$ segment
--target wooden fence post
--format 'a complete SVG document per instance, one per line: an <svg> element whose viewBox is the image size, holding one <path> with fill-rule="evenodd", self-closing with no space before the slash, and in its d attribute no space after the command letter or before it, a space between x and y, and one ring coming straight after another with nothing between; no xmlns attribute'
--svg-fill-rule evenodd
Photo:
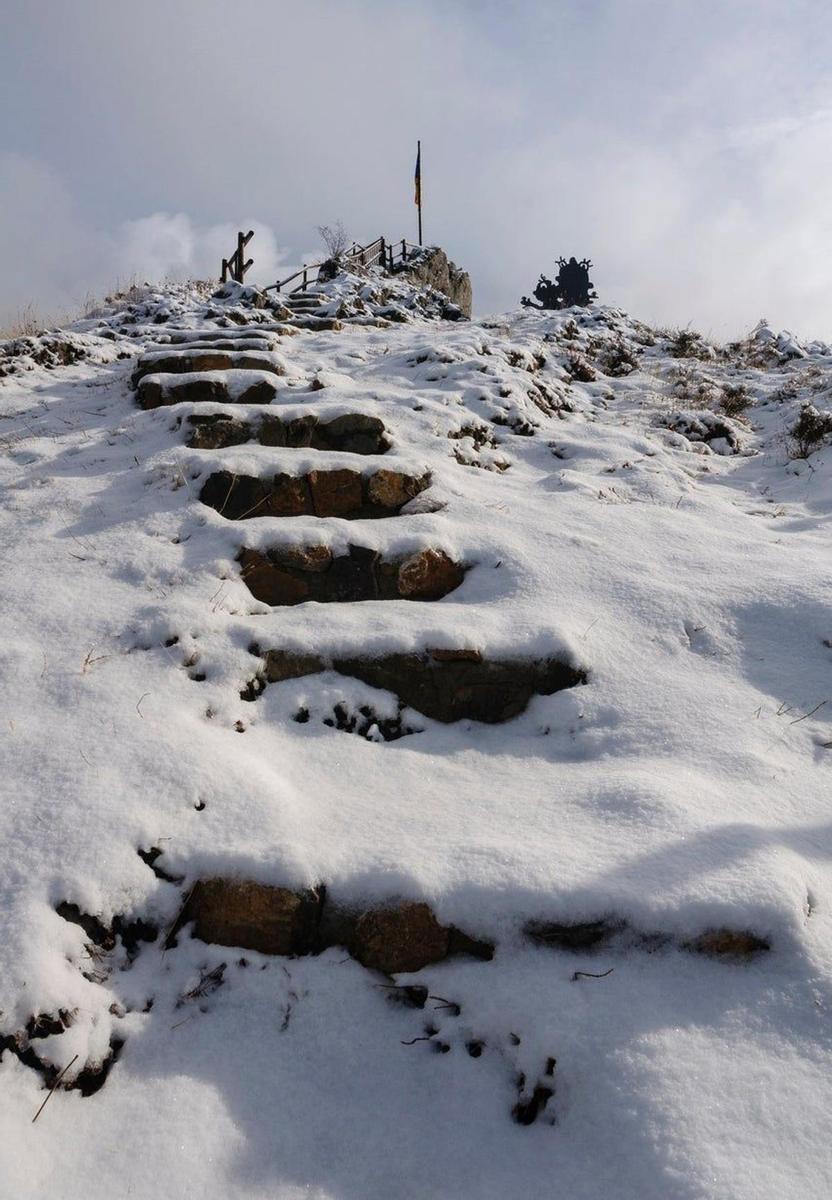
<svg viewBox="0 0 832 1200"><path fill-rule="evenodd" d="M226 283L229 273L232 279L239 283L243 283L245 274L253 264L253 259L244 260L244 249L254 235L255 231L251 230L246 234L238 230L237 241L237 248L234 254L228 259L222 258L221 282Z"/></svg>

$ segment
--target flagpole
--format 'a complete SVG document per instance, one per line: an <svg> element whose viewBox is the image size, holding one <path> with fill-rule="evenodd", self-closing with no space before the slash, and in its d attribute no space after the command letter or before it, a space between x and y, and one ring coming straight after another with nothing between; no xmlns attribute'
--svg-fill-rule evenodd
<svg viewBox="0 0 832 1200"><path fill-rule="evenodd" d="M417 139L417 161L419 165L419 186L418 195L419 199L418 208L418 236L419 244L421 247L423 243L422 224L422 202L421 179L421 141Z"/></svg>

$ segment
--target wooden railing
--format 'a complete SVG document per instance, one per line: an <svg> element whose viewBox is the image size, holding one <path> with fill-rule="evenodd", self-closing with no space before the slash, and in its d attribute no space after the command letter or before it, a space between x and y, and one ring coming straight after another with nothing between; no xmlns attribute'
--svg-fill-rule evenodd
<svg viewBox="0 0 832 1200"><path fill-rule="evenodd" d="M404 238L391 243L382 236L364 246L354 243L342 256L346 265L359 264L366 267L380 265L391 271L398 265L405 263L420 247ZM273 290L290 294L297 292L305 292L310 284L317 281L319 269L332 259L304 265L290 276L263 289L265 291ZM315 272L314 281L310 276L310 272ZM293 282L295 286L287 288Z"/></svg>

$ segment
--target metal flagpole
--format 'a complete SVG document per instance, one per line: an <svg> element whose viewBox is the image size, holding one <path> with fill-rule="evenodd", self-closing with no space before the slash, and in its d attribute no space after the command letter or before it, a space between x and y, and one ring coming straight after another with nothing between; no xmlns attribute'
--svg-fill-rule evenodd
<svg viewBox="0 0 832 1200"><path fill-rule="evenodd" d="M416 186L416 201L418 208L418 239L420 247L423 243L422 224L422 199L421 176L421 141L417 140Z"/></svg>

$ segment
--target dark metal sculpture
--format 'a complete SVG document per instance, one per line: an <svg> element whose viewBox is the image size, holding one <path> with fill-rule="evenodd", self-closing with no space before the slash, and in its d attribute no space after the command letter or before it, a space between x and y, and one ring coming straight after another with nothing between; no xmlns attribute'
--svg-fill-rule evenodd
<svg viewBox="0 0 832 1200"><path fill-rule="evenodd" d="M589 270L592 265L591 260L585 259L578 261L572 256L568 261L561 256L558 260L559 271L556 283L542 274L533 294L540 303L535 303L529 297L523 296L520 303L524 306L545 310L561 309L574 306L587 306L598 297L589 278Z"/></svg>

